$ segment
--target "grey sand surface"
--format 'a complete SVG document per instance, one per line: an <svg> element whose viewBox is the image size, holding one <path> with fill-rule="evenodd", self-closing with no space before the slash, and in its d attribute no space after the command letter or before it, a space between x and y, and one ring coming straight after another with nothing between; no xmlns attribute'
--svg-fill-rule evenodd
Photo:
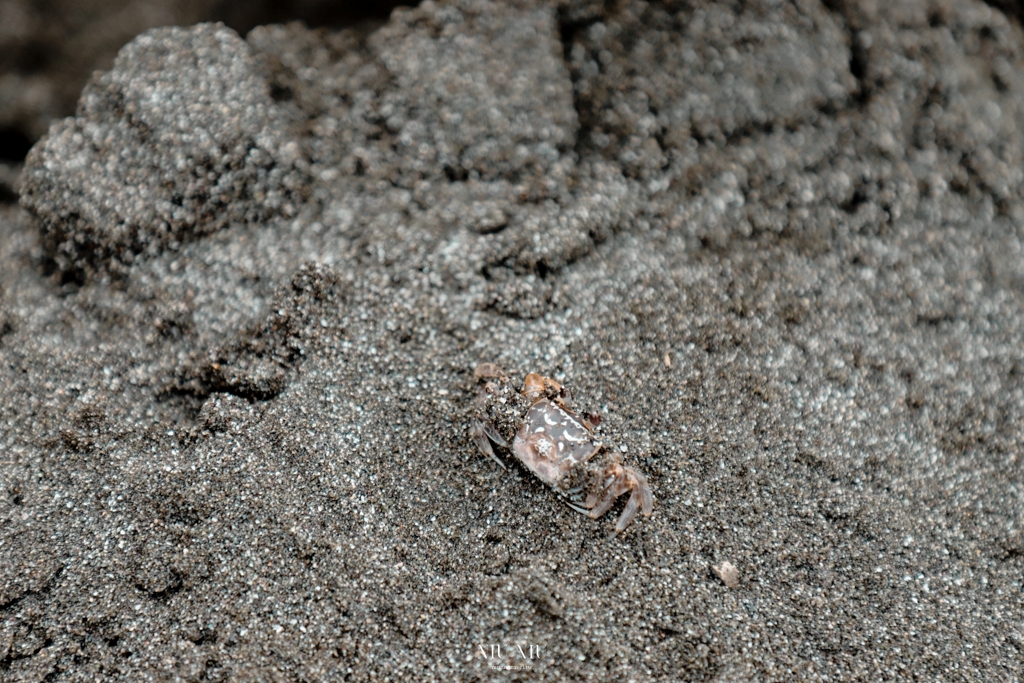
<svg viewBox="0 0 1024 683"><path fill-rule="evenodd" d="M29 157L21 183L22 207L0 206L0 679L15 681L591 680L595 681L882 680L1012 681L1024 678L1022 625L1024 380L1024 35L1019 20L979 1L536 4L468 0L398 11L374 34L266 25L241 38L217 24L146 32L84 90L77 116L55 124ZM613 535L618 506L600 521L581 516L510 459L507 471L476 451L469 434L477 364L487 360L519 376L535 370L567 384L580 408L601 414L600 432L655 488L654 514Z"/></svg>

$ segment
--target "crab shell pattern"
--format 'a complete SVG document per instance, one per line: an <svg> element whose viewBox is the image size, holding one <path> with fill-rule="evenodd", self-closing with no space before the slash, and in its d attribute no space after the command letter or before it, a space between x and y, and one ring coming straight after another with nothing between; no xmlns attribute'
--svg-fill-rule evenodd
<svg viewBox="0 0 1024 683"><path fill-rule="evenodd" d="M624 465L616 454L605 455L599 462L593 460L603 446L595 438L593 425L571 409L569 392L556 381L535 373L526 376L522 392L516 391L507 374L494 364L486 363L477 367L474 374L480 385L471 422L471 434L480 451L505 467L491 444L511 450L517 459L539 479L569 500L570 507L595 519L605 514L620 496L628 492L630 496L615 528L620 533L633 521L640 510L648 517L652 512L653 496L646 477L632 468Z"/></svg>

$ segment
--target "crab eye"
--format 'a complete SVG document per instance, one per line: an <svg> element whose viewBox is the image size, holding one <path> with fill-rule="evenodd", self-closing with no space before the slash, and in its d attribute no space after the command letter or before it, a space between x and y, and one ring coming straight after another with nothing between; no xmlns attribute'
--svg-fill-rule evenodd
<svg viewBox="0 0 1024 683"><path fill-rule="evenodd" d="M545 378L537 373L530 373L524 380L523 394L531 401L539 399L545 393Z"/></svg>

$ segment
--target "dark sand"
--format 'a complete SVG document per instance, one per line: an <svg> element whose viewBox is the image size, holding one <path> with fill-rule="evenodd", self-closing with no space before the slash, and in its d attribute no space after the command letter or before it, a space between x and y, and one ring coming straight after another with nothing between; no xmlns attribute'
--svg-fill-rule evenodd
<svg viewBox="0 0 1024 683"><path fill-rule="evenodd" d="M21 203L0 209L0 672L5 681L591 680L596 681L884 680L1013 681L1023 678L1024 442L1024 34L1018 21L979 1L681 3L668 6L625 1L614 5L504 6L472 1L400 12L375 34L311 32L298 26L258 28L245 39L212 26L152 32L125 49L111 72L88 85L75 118L55 125L26 161ZM613 536L618 507L599 521L579 515L513 461L507 472L476 451L468 435L475 364L485 361L562 380L655 489L655 513ZM711 569L727 560L739 571L730 589Z"/></svg>

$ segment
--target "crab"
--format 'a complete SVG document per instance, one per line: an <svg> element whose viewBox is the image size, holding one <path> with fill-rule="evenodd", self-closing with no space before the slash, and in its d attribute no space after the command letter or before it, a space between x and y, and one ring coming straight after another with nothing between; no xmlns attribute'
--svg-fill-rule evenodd
<svg viewBox="0 0 1024 683"><path fill-rule="evenodd" d="M645 475L626 465L616 453L608 452L595 459L604 445L596 439L593 421L578 414L572 408L570 391L554 380L534 372L526 375L522 389L518 390L509 376L495 364L485 362L475 369L474 375L479 385L470 426L471 437L481 452L493 459L504 469L506 465L495 451L495 446L508 450L535 476L566 499L571 508L596 520L609 511L619 497L628 492L630 496L615 526L616 533L625 530L640 510L649 517L653 507L653 494Z"/></svg>

